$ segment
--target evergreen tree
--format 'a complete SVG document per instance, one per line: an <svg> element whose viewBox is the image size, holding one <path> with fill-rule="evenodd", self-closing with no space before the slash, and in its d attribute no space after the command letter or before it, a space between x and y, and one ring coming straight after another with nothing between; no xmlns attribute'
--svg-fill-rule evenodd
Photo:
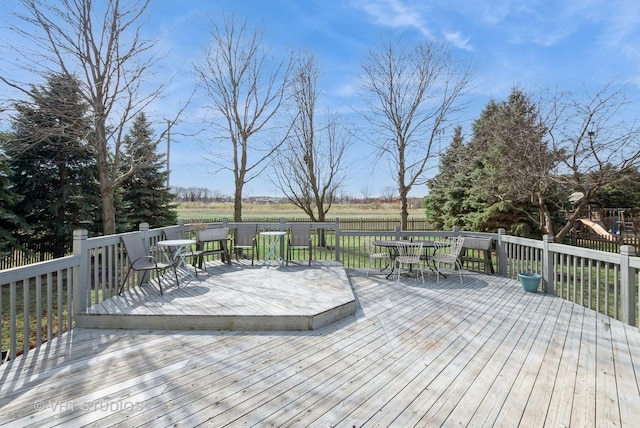
<svg viewBox="0 0 640 428"><path fill-rule="evenodd" d="M466 215L465 224L472 225L473 230L495 231L499 227L505 227L515 234L529 235L531 230L540 230L540 220L539 211L548 209L545 203L539 203L537 195L551 196L555 190L549 174L555 163L555 155L548 148L544 140L547 130L538 114L537 107L520 89L514 87L507 100L500 103L490 102L473 125L473 137L468 146L472 160L470 174L472 186L469 191L472 196L470 203L478 208Z"/></svg>
<svg viewBox="0 0 640 428"><path fill-rule="evenodd" d="M544 194L547 202L551 200L557 189L551 185L550 171L554 163L554 154L548 150L544 138L546 131L535 106L521 90L514 88L506 101L499 103L491 100L474 123L472 139L466 145L462 143L461 130L457 130L451 145L441 158L440 173L429 182L430 194L425 199L429 219L436 227L448 229L457 226L467 230L484 231L493 231L505 226L512 234L529 235L531 230L540 230L538 212L547 206L538 202L536 195Z"/></svg>
<svg viewBox="0 0 640 428"><path fill-rule="evenodd" d="M11 180L11 172L7 157L2 153L0 153L0 259L9 256L18 243L12 233L21 226L22 222L18 215L14 211L15 206L23 198L15 192L13 184ZM1 141L5 141L6 135L2 135Z"/></svg>
<svg viewBox="0 0 640 428"><path fill-rule="evenodd" d="M602 207L609 208L629 208L633 210L636 215L640 210L640 171L636 168L621 174L621 177L614 181L603 186L596 194L596 199Z"/></svg>
<svg viewBox="0 0 640 428"><path fill-rule="evenodd" d="M122 163L125 168L130 168L141 159L146 159L122 185L123 192L121 206L118 211L122 213L122 217L118 222L119 231L128 231L136 229L139 223L146 222L152 227L159 227L177 224L177 206L175 202L175 195L166 188L168 174L166 167L165 155L157 152L157 143L153 138L153 132L145 114L141 113L136 117L129 133L125 138L125 156Z"/></svg>
<svg viewBox="0 0 640 428"><path fill-rule="evenodd" d="M467 209L464 204L468 196L469 182L464 163L466 152L461 126L457 126L454 131L454 135L451 144L440 157L440 164L439 173L427 182L429 193L424 199L424 203L426 210L426 217L430 224L437 229L449 230L456 226L462 226L462 217Z"/></svg>
<svg viewBox="0 0 640 428"><path fill-rule="evenodd" d="M79 135L89 135L90 129L86 104L81 101L78 90L78 82L65 75L48 75L46 85L32 88L30 100L15 104L17 113L13 119L14 138L4 142L4 149L9 156L16 191L26 197L16 205L16 212L24 218L29 227L17 231L20 241L32 248L38 248L43 252L52 253L56 258L64 255L71 249L73 229L86 228L96 232L100 225L95 225L100 203L95 161Z"/></svg>

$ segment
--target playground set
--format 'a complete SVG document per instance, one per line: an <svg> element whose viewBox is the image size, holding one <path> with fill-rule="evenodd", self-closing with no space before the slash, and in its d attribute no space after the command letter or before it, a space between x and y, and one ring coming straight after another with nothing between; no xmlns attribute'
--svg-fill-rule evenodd
<svg viewBox="0 0 640 428"><path fill-rule="evenodd" d="M582 235L596 234L598 236L613 240L637 237L640 231L637 223L634 219L631 208L604 208L595 210L590 206L586 216L582 218L576 226L576 231Z"/></svg>

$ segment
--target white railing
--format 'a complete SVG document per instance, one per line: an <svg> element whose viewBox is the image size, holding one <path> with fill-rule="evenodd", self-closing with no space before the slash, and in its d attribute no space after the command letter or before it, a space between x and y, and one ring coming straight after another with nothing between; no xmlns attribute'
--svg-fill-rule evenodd
<svg viewBox="0 0 640 428"><path fill-rule="evenodd" d="M2 333L2 343L3 357L15 358L18 352L27 352L31 347L35 347L72 328L71 306L74 281L74 272L80 264L80 258L74 255L65 257L0 271L0 329ZM8 314L4 312L4 308L8 308Z"/></svg>
<svg viewBox="0 0 640 428"><path fill-rule="evenodd" d="M471 233L457 230L449 231L403 231L398 227L391 231L358 231L341 229L339 221L327 223L314 223L314 260L340 260L347 268L363 268L368 266L364 238L433 240L459 235L493 239L495 251L493 261L498 275L516 278L518 273L524 271L540 273L543 277L543 286L545 291L623 321L631 325L637 325L640 261L631 246L623 246L620 254L616 254L553 243L550 237L545 237L542 241L508 236L501 230L497 233ZM10 359L73 327L73 315L114 296L129 265L119 235L89 238L86 231L74 231L73 255L62 258L17 268L0 271L0 329L2 333L2 349ZM163 236L163 229L149 229L148 225L142 224L139 232L151 250ZM258 230L287 230L290 224L282 220L274 223L258 223ZM193 233L192 226L182 222L177 226L188 236ZM210 224L206 227L228 226L232 232L236 223L224 222L220 224ZM137 275L131 275L125 287L133 286L139 282ZM260 243L260 254L265 255L264 243Z"/></svg>
<svg viewBox="0 0 640 428"><path fill-rule="evenodd" d="M634 246L623 245L619 254L554 243L552 236L545 236L542 241L521 238L500 234L498 246L498 257L500 265L500 273L515 279L518 273L525 271L538 273L542 275L544 291L589 308L634 326L638 326L638 295L640 276L640 257L636 257Z"/></svg>

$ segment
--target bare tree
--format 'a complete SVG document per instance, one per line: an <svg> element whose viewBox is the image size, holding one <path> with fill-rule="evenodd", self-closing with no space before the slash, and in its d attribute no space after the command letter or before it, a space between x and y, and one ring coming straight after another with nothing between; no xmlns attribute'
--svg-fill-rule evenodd
<svg viewBox="0 0 640 428"><path fill-rule="evenodd" d="M631 114L633 110L625 85L619 86L610 83L592 95L585 91L585 96L555 96L549 103L550 113L547 119L549 134L555 151L563 155L558 168L550 178L563 188L575 192L580 192L584 195L576 204L575 209L564 224L554 234L556 241L560 241L571 229L589 203L592 202L597 191L640 167L640 127L637 121L637 116ZM544 232L553 234L553 229L546 228ZM552 225L551 220L542 223Z"/></svg>
<svg viewBox="0 0 640 428"><path fill-rule="evenodd" d="M382 190L382 195L381 193L382 198L385 202L392 203L395 197L397 189L393 186L385 186Z"/></svg>
<svg viewBox="0 0 640 428"><path fill-rule="evenodd" d="M408 217L408 194L413 186L427 183L424 174L427 163L437 152L439 141L446 129L449 117L459 109L457 105L471 81L472 71L470 67L454 61L443 46L432 43L420 44L410 49L397 42L383 43L378 50L371 49L363 65L362 83L364 91L370 95L365 116L377 133L372 142L377 151L378 159L386 158L396 182L401 203L401 215L402 227L406 229Z"/></svg>
<svg viewBox="0 0 640 428"><path fill-rule="evenodd" d="M327 213L338 196L337 192L344 179L344 154L350 143L350 139L345 130L339 126L336 117L330 115L324 124L318 123L316 111L319 92L317 85L319 70L316 59L311 55L303 55L294 74L293 85L294 100L297 108L292 119L292 131L286 142L279 150L274 163L274 183L294 205L301 209L314 221L324 222Z"/></svg>
<svg viewBox="0 0 640 428"><path fill-rule="evenodd" d="M203 64L195 67L196 73L212 103L210 107L223 121L212 124L218 129L218 137L229 141L232 147L230 160L213 151L209 160L220 170L227 170L233 173L235 190L234 195L234 221L242 221L242 195L244 185L257 177L268 166L267 161L285 139L279 139L274 145L267 142L274 134L274 130L267 127L274 119L286 100L292 65L292 57L276 62L272 69L269 53L263 46L264 38L263 30L250 31L246 21L240 25L234 17L229 18L225 17L223 27L213 23L211 47L206 51Z"/></svg>
<svg viewBox="0 0 640 428"><path fill-rule="evenodd" d="M91 0L21 0L22 10L16 18L27 27L14 26L13 30L32 43L33 50L22 50L23 65L26 70L41 73L58 72L79 80L81 96L89 106L92 123L92 131L79 137L89 144L97 163L102 203L104 234L113 234L116 229L114 199L114 192L146 159L134 159L126 172L121 169L123 142L130 120L160 95L161 87L142 96L141 85L157 59L152 52L156 42L141 39L141 26L144 22L149 0L128 1L125 6L121 0L109 0L102 2ZM24 92L25 84L0 75L1 80L15 89ZM156 141L164 139L164 133L160 133Z"/></svg>
<svg viewBox="0 0 640 428"><path fill-rule="evenodd" d="M372 192L369 186L365 185L360 189L360 193L362 197L363 202L366 203L370 202L370 201L372 197Z"/></svg>

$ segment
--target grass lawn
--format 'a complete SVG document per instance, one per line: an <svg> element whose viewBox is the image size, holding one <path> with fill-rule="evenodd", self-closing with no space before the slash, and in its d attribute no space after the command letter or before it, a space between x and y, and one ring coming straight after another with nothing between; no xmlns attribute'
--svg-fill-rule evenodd
<svg viewBox="0 0 640 428"><path fill-rule="evenodd" d="M327 219L342 218L400 218L401 208L399 202L391 203L377 203L343 204L333 204L327 214ZM249 220L253 218L307 218L306 214L299 208L290 203L244 203L242 213L243 220ZM186 219L233 218L233 202L215 203L195 203L187 202L179 204L178 211L179 219ZM424 210L421 198L417 198L409 200L409 218L424 218Z"/></svg>

